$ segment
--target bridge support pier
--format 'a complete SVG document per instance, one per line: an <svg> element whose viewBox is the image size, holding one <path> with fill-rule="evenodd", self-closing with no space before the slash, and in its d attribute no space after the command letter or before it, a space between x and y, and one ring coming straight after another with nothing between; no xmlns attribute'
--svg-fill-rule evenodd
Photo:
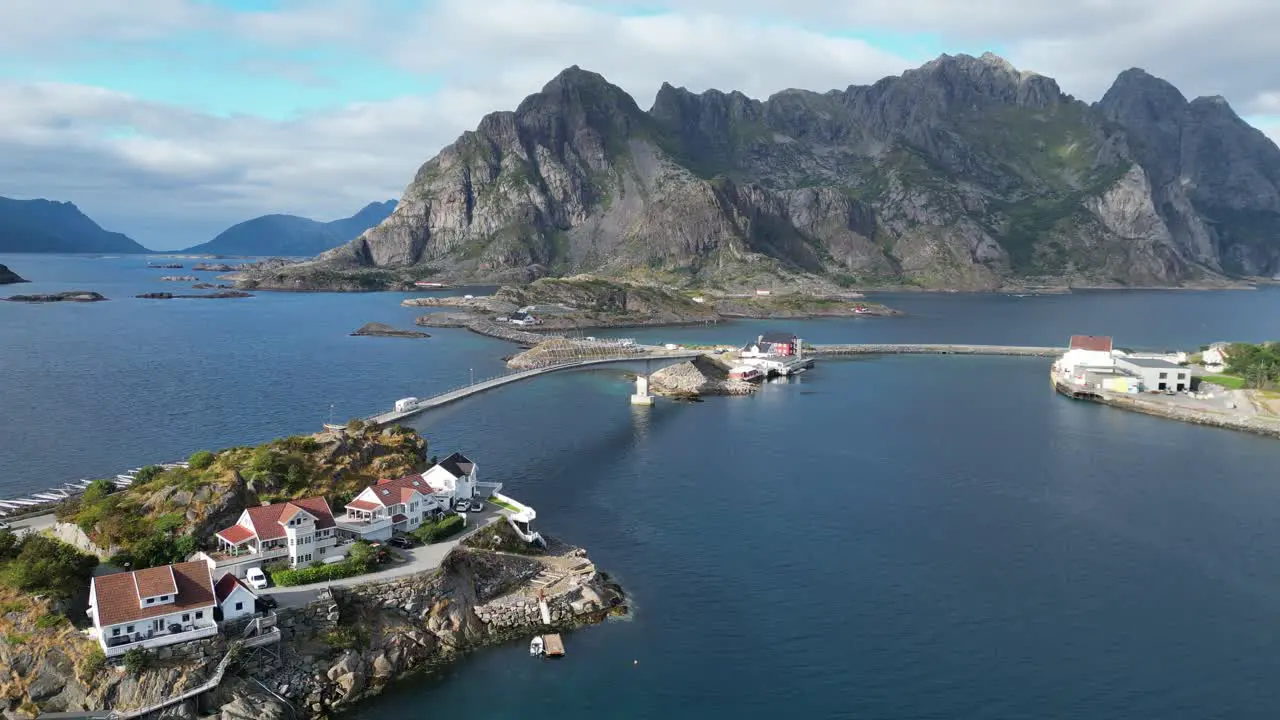
<svg viewBox="0 0 1280 720"><path fill-rule="evenodd" d="M637 375L636 380L636 392L629 398L632 405L652 406L654 403L654 397L648 392L649 379L647 375Z"/></svg>

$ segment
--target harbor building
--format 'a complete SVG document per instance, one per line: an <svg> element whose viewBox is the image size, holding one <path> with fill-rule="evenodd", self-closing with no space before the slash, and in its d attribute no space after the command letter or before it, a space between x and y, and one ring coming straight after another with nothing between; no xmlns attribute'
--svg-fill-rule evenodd
<svg viewBox="0 0 1280 720"><path fill-rule="evenodd" d="M1188 368L1163 359L1119 356L1115 358L1116 368L1138 379L1144 389L1151 391L1163 391L1167 390L1181 392L1190 390L1190 373Z"/></svg>

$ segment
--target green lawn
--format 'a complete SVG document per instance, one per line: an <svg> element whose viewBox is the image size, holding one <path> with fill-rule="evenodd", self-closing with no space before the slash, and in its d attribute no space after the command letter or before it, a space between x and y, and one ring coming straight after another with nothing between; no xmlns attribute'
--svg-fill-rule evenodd
<svg viewBox="0 0 1280 720"><path fill-rule="evenodd" d="M514 512L518 512L518 508L510 504L500 500L495 497L491 497L487 499L492 503L509 511Z"/></svg>
<svg viewBox="0 0 1280 720"><path fill-rule="evenodd" d="M1239 377L1228 375L1208 375L1202 377L1202 382L1210 382L1224 387L1230 389L1242 389L1246 387L1246 383L1244 379Z"/></svg>

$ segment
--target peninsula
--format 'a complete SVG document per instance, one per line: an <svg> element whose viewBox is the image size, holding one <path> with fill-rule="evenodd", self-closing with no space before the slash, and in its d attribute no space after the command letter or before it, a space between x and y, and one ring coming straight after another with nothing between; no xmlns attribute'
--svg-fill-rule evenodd
<svg viewBox="0 0 1280 720"><path fill-rule="evenodd" d="M431 336L424 332L397 328L387 324L374 322L368 323L350 334L353 336L371 336L390 337L413 338L428 338Z"/></svg>
<svg viewBox="0 0 1280 720"><path fill-rule="evenodd" d="M77 302L94 302L103 301L108 299L99 293L91 291L64 291L66 292L22 295L15 295L4 299L11 302L34 303Z"/></svg>
<svg viewBox="0 0 1280 720"><path fill-rule="evenodd" d="M186 462L147 467L112 480L97 480L58 507L51 536L0 531L0 629L0 665L16 670L0 699L0 715L18 718L53 712L114 712L123 717L216 710L222 718L321 718L343 711L409 674L446 666L472 649L530 635L568 630L626 612L624 592L579 549L535 531L536 512L478 475L477 464L460 453L429 459L426 439L402 427L373 428L355 420L313 435L290 437L261 445L193 454ZM144 589L166 597L144 601Z"/></svg>
<svg viewBox="0 0 1280 720"><path fill-rule="evenodd" d="M1197 352L1142 353L1115 348L1112 338L1103 336L1073 336L1068 350L1054 362L1049 376L1056 391L1077 400L1085 400L1180 421L1238 430L1280 438L1280 346L1273 342L1259 345L1221 342L1204 346Z"/></svg>

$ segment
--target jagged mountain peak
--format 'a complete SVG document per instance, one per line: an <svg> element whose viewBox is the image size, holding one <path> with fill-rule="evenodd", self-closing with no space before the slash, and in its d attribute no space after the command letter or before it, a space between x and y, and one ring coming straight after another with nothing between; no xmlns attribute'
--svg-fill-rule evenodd
<svg viewBox="0 0 1280 720"><path fill-rule="evenodd" d="M392 216L325 260L357 267L402 267L472 279L518 279L583 272L736 288L797 275L864 284L907 282L926 287L990 288L1012 281L1167 284L1215 277L1216 270L1256 275L1280 271L1280 204L1274 182L1280 163L1215 100L1187 101L1175 87L1136 68L1121 73L1103 99L1091 106L1064 95L1054 79L1018 68L994 53L945 55L894 77L837 91L787 90L760 101L733 90L693 91L664 81L646 113L629 94L597 73L571 65L511 111L494 113L422 166Z"/></svg>

